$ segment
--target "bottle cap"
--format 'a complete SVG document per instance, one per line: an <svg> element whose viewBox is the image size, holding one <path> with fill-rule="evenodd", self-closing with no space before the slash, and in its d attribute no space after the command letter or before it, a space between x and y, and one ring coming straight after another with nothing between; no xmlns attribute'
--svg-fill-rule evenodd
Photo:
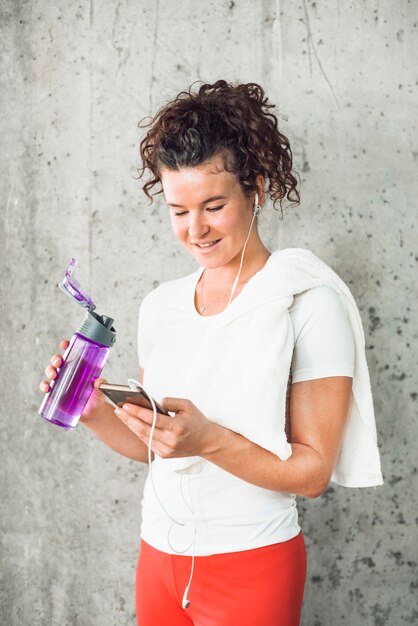
<svg viewBox="0 0 418 626"><path fill-rule="evenodd" d="M74 278L72 275L74 269L77 262L73 257L62 281L58 285L60 289L74 301L81 306L88 309L89 311L93 311L96 307L92 299L78 282Z"/></svg>
<svg viewBox="0 0 418 626"><path fill-rule="evenodd" d="M98 314L90 310L88 310L84 319L75 332L95 342L99 343L108 347L112 347L116 340L116 332L112 325L114 320L110 317L98 315Z"/></svg>

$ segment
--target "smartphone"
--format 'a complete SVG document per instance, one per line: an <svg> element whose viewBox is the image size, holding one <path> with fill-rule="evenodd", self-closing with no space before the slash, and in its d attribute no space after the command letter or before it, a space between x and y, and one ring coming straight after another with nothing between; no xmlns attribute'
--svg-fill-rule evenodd
<svg viewBox="0 0 418 626"><path fill-rule="evenodd" d="M142 389L132 389L131 387L124 385L101 383L99 388L107 397L115 407L122 407L124 403L130 403L152 410L152 406L148 396ZM168 411L164 409L161 405L154 400L157 411L158 412L165 415L169 415Z"/></svg>

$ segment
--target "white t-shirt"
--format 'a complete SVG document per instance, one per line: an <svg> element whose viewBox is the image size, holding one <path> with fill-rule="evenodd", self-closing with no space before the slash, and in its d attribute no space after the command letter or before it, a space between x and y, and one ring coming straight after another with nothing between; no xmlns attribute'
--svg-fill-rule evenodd
<svg viewBox="0 0 418 626"><path fill-rule="evenodd" d="M141 536L151 546L168 553L196 554L200 556L252 549L288 540L300 532L295 495L261 488L246 482L207 461L199 465L198 473L184 474L166 468L163 461L156 456L153 466L153 480L157 497L149 476L146 482L142 502L142 517ZM166 282L162 290L158 287L147 295L141 304L138 328L138 349L140 366L144 368L144 387L158 402L163 396L184 397L181 393L182 375L193 358L194 347L217 316L199 316L194 307L188 311L201 268L195 272L178 280ZM351 328L337 293L330 288L325 286L314 288L295 296L289 311L294 331L294 351L291 371L292 383L332 376L353 376L354 364L354 343ZM183 323L180 327L176 319L176 346L182 345L177 354L175 370L166 371L154 353L151 368L146 365L155 340L163 326L166 341L168 320L179 311L170 311L170 292L179 297L179 291L184 294L185 308L182 312ZM193 551L193 541L196 529L196 543ZM172 518L168 517L162 508L160 502ZM181 526L172 520L182 522Z"/></svg>

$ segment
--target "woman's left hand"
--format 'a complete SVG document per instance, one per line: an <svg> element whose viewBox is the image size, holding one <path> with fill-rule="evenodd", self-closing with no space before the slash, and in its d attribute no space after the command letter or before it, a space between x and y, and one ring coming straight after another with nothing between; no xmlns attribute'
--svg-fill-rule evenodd
<svg viewBox="0 0 418 626"><path fill-rule="evenodd" d="M161 402L162 407L168 411L175 413L173 417L157 413L157 418L151 446L153 452L162 458L171 458L195 456L203 456L213 445L215 432L217 428L216 424L207 419L199 409L188 399L166 397ZM115 410L116 415L148 446L153 419L153 411L133 404L125 404L122 409Z"/></svg>

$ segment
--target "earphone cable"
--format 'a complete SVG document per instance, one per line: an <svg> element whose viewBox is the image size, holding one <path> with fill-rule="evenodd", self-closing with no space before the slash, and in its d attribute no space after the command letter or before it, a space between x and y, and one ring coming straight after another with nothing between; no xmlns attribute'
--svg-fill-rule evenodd
<svg viewBox="0 0 418 626"><path fill-rule="evenodd" d="M239 270L232 287L229 299L227 306L228 307L231 302L234 293L237 285L242 268L244 256L246 248L250 235L254 220L258 212L258 209L253 210L253 214L249 230L245 241L241 255L241 258ZM258 207L258 204L255 205Z"/></svg>
<svg viewBox="0 0 418 626"><path fill-rule="evenodd" d="M154 481L154 478L152 470L152 441L155 430L157 417L157 409L153 398L146 391L141 383L135 379L128 379L128 383L131 388L137 387L143 391L152 405L153 413L153 420L151 428L148 446L148 471L155 496L160 506L167 516L173 523L175 525L185 526L184 522L181 522L175 519L167 510L161 501L158 495Z"/></svg>
<svg viewBox="0 0 418 626"><path fill-rule="evenodd" d="M191 605L187 597L189 592L194 572L197 526L195 514L192 506L189 506L184 495L182 484L183 475L181 476L180 485L180 489L183 500L186 506L192 514L194 530L193 535L193 539L190 545L183 550L178 550L171 544L171 532L176 525L185 526L185 522L180 522L170 515L158 496L152 473L152 440L156 426L157 414L156 406L152 396L148 394L141 383L135 379L129 378L128 385L132 388L138 388L143 391L151 403L153 411L153 420L151 428L148 446L148 471L155 496L162 509L168 517L173 522L168 531L167 540L170 547L176 554L182 554L188 551L193 545L193 550L191 568L189 579L184 592L182 603L183 608L187 608ZM189 479L189 492L190 502L192 502L190 488L190 477Z"/></svg>

